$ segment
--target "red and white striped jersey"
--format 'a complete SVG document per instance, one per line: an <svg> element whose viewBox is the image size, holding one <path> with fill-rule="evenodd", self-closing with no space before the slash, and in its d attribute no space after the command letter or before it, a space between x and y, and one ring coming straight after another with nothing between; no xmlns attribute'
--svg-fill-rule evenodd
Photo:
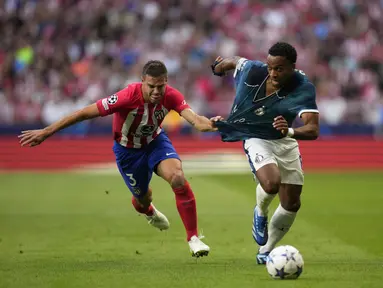
<svg viewBox="0 0 383 288"><path fill-rule="evenodd" d="M122 146L130 148L141 148L150 143L161 131L161 124L167 114L170 110L174 110L180 114L184 109L190 108L186 102L183 95L176 89L167 85L164 96L160 104L145 103L141 88L143 83L134 83L129 85L124 89L106 98L101 99L97 101L97 106L101 116L105 116L113 114L113 131L114 139Z"/></svg>

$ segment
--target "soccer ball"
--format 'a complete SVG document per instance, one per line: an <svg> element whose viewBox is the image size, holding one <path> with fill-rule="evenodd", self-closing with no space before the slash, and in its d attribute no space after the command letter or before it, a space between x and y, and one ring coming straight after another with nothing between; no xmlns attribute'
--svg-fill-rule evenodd
<svg viewBox="0 0 383 288"><path fill-rule="evenodd" d="M277 279L297 279L301 274L303 270L304 263L303 258L299 251L295 248L289 245L286 245L277 247L271 251L269 255L266 263L266 267L269 274L272 278Z"/></svg>

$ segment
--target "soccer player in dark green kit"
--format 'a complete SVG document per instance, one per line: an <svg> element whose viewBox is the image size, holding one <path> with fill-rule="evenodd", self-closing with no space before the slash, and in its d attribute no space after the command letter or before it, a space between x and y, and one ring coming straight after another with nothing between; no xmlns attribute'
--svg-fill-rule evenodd
<svg viewBox="0 0 383 288"><path fill-rule="evenodd" d="M287 43L279 42L270 47L266 63L250 60L237 56L225 59L218 57L212 66L213 74L219 76L225 76L227 71L234 70L234 74L236 93L230 116L225 121L220 117L213 118L224 142L243 141L243 145L253 173L258 182L256 190L257 202L254 211L252 233L254 239L260 246L257 256L257 263L265 264L269 253L284 236L288 232L294 221L301 204L300 199L304 178L302 167L302 161L297 140L316 140L319 133L319 112L317 108L315 88L302 71L296 69L297 52L294 47ZM268 208L277 193L279 194L280 204L268 223ZM292 123L298 115L303 121L303 126L296 128L292 128Z"/></svg>

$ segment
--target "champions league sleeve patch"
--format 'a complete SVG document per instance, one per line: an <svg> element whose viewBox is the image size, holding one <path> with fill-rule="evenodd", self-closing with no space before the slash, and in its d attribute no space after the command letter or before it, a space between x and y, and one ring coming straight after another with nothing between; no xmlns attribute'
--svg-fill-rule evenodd
<svg viewBox="0 0 383 288"><path fill-rule="evenodd" d="M117 102L118 98L117 94L114 94L110 96L107 98L107 103L111 105L115 104Z"/></svg>

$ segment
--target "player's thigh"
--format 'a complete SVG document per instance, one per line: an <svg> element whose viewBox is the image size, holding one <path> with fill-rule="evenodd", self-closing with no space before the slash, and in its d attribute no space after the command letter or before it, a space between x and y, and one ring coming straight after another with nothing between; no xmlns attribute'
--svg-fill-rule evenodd
<svg viewBox="0 0 383 288"><path fill-rule="evenodd" d="M262 139L252 138L244 141L244 149L246 154L252 171L254 175L261 185L264 190L268 193L278 193L281 180L280 174L277 162L273 154L272 142Z"/></svg>
<svg viewBox="0 0 383 288"><path fill-rule="evenodd" d="M116 162L118 169L126 184L129 189L134 197L139 198L144 198L148 196L149 184L152 176L152 172L149 167L148 163L148 159L144 151L136 149L128 149L123 147L124 149L116 148L120 151L116 152L115 146L114 148L116 158Z"/></svg>
<svg viewBox="0 0 383 288"><path fill-rule="evenodd" d="M304 185L304 174L302 164L302 158L298 147L296 147L287 151L281 156L275 156L278 163L279 168L281 176L281 184Z"/></svg>
<svg viewBox="0 0 383 288"><path fill-rule="evenodd" d="M299 209L301 205L300 197L301 195L303 186L301 185L289 184L281 184L280 187L279 193L280 203L282 207L288 211L297 212Z"/></svg>
<svg viewBox="0 0 383 288"><path fill-rule="evenodd" d="M148 159L149 166L151 170L168 182L171 183L175 180L183 180L183 174L181 161L179 156L167 135L164 133L159 134L154 141L150 144L150 148L148 151L149 154Z"/></svg>

